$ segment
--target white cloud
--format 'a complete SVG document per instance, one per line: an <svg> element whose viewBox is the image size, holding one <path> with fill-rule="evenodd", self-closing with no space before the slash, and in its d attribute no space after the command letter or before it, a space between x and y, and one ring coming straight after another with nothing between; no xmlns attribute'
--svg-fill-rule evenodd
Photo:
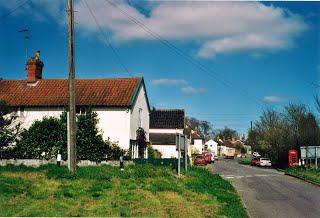
<svg viewBox="0 0 320 218"><path fill-rule="evenodd" d="M194 40L201 42L198 55L202 57L209 58L221 53L244 52L260 53L274 51L291 48L294 44L294 39L306 30L308 26L301 17L286 10L278 7L268 6L258 2L173 2L167 1L159 2L152 8L149 16L146 16L133 7L121 1L114 1L118 6L129 14L137 19L154 32L169 40ZM102 0L90 1L90 5L94 10L99 22L104 29L112 32L112 38L118 41L147 40L155 40L145 31L139 27L117 9ZM77 17L80 27L84 29L95 33L97 29L85 5L79 3L77 6Z"/></svg>
<svg viewBox="0 0 320 218"><path fill-rule="evenodd" d="M44 21L49 21L47 20L52 19L54 20L61 25L66 23L66 5L64 0L40 0L42 1L36 0L31 0L16 10L9 16L25 16L25 19L31 19L37 21L43 22ZM3 8L7 10L7 11L11 11L19 6L21 2L13 1L0 1L0 9Z"/></svg>
<svg viewBox="0 0 320 218"><path fill-rule="evenodd" d="M301 16L294 14L287 10L279 7L272 6L268 6L260 2L206 2L184 1L174 1L148 2L147 9L150 13L147 16L141 13L141 8L145 8L145 3L135 3L136 8L126 3L124 0L114 1L119 7L131 16L142 22L147 27L164 38L170 40L177 40L185 42L192 41L198 42L199 46L197 53L200 57L207 58L212 58L219 54L239 52L249 52L249 54L261 54L292 48L294 45L294 40L309 28ZM114 41L121 42L126 42L136 40L156 40L134 23L117 9L104 0L89 0L88 3L92 9L99 23L104 30L109 33ZM15 12L13 16L22 14L39 21L45 21L49 18L54 19L60 24L66 24L66 1L62 0L33 0L21 9ZM75 17L77 24L77 28L80 28L82 34L95 36L99 31L85 4L81 1L76 1L75 8ZM16 6L15 1L0 1L0 8L4 8L10 10Z"/></svg>
<svg viewBox="0 0 320 218"><path fill-rule="evenodd" d="M190 86L185 86L187 87L182 87L181 90L183 93L188 94L193 94L204 93L206 90L203 88L197 88Z"/></svg>
<svg viewBox="0 0 320 218"><path fill-rule="evenodd" d="M151 81L151 84L154 85L182 85L180 84L185 85L187 84L187 81L182 79L171 79L163 78L161 79L156 79Z"/></svg>
<svg viewBox="0 0 320 218"><path fill-rule="evenodd" d="M284 101L288 99L287 98L279 96L266 96L262 99L266 102L271 103L279 103Z"/></svg>

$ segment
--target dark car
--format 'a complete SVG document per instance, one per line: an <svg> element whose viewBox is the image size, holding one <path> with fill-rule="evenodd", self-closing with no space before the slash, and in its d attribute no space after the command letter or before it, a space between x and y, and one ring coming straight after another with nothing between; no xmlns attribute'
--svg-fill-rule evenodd
<svg viewBox="0 0 320 218"><path fill-rule="evenodd" d="M207 163L206 159L204 155L199 155L195 157L194 160L194 165L207 165Z"/></svg>
<svg viewBox="0 0 320 218"><path fill-rule="evenodd" d="M252 157L251 165L256 166L259 164L260 158L256 157L254 157L253 159Z"/></svg>

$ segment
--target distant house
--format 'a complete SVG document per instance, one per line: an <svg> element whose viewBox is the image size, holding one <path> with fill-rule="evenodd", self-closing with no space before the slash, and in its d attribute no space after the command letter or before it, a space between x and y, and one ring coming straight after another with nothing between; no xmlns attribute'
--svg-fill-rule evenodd
<svg viewBox="0 0 320 218"><path fill-rule="evenodd" d="M211 139L205 143L205 146L206 150L207 150L215 154L216 155L218 155L218 143L212 139Z"/></svg>
<svg viewBox="0 0 320 218"><path fill-rule="evenodd" d="M178 156L178 152L176 150L176 134L178 133L183 134L184 130L185 114L184 110L179 109L175 109L169 110L170 109L161 110L157 110L153 109L150 113L150 124L149 128L150 136L150 142L152 143L152 147L160 152L161 152L163 158L169 158L173 157L174 158Z"/></svg>
<svg viewBox="0 0 320 218"><path fill-rule="evenodd" d="M204 147L205 146L204 141L204 137L200 134L198 130L192 130L191 133L191 143L192 153L200 154L201 153L205 150Z"/></svg>
<svg viewBox="0 0 320 218"><path fill-rule="evenodd" d="M150 111L146 88L143 78L116 78L94 79L76 79L76 109L77 113L85 113L87 108L91 107L93 111L97 113L99 121L98 128L102 130L103 138L118 143L121 148L126 149L132 149L132 157L137 157L138 153L136 139L136 130L140 127L145 130L147 141L149 138L149 115ZM32 58L27 62L28 76L27 80L0 80L0 100L4 100L8 104L18 110L19 119L24 128L29 128L34 121L42 119L47 116L59 117L68 105L68 80L64 79L43 79L43 62L38 59Z"/></svg>

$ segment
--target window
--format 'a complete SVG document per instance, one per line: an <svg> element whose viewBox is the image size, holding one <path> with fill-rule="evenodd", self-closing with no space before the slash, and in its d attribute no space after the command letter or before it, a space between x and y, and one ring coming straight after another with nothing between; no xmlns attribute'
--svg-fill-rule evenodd
<svg viewBox="0 0 320 218"><path fill-rule="evenodd" d="M142 127L142 108L139 108L139 112L138 121L138 127Z"/></svg>
<svg viewBox="0 0 320 218"><path fill-rule="evenodd" d="M20 107L19 110L19 116L24 117L25 115L25 108L24 107Z"/></svg>
<svg viewBox="0 0 320 218"><path fill-rule="evenodd" d="M76 114L85 114L86 112L86 108L84 107L76 107Z"/></svg>

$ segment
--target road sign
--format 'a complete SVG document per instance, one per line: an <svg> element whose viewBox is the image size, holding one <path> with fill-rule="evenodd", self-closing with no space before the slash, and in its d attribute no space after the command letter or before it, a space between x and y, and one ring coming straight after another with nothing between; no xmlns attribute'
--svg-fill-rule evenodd
<svg viewBox="0 0 320 218"><path fill-rule="evenodd" d="M179 148L179 144L180 146L180 151L186 151L187 153L188 149L188 140L186 136L182 134L176 134L176 149L178 152Z"/></svg>
<svg viewBox="0 0 320 218"><path fill-rule="evenodd" d="M188 140L186 136L182 134L176 134L176 149L178 152L178 167L177 165L178 176L180 176L180 167L181 151L184 151L185 165L185 171L187 171L187 160L188 144Z"/></svg>
<svg viewBox="0 0 320 218"><path fill-rule="evenodd" d="M301 159L311 159L320 158L320 146L305 146L300 148L301 150Z"/></svg>

